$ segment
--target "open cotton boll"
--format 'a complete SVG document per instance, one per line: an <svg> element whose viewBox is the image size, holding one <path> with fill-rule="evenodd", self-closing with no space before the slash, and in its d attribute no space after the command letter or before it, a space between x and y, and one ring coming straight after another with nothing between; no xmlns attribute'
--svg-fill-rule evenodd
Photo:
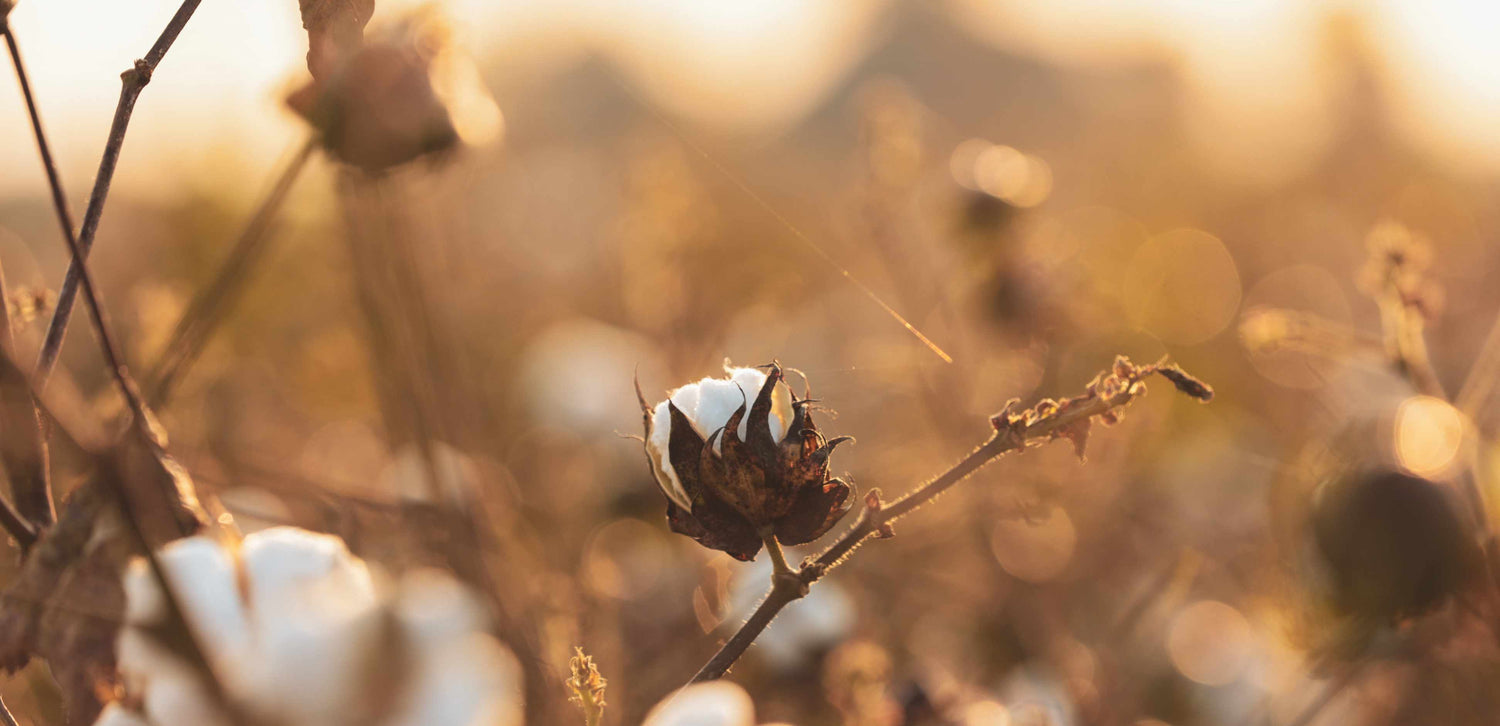
<svg viewBox="0 0 1500 726"><path fill-rule="evenodd" d="M358 698L363 684L357 674L362 673L373 649L378 647L381 630L381 603L367 567L350 553L341 539L288 527L277 527L260 532L246 539L240 555L247 578L255 639L255 652L247 672L248 688L259 697L266 714L304 723L324 722L348 710L347 704Z"/></svg>
<svg viewBox="0 0 1500 726"><path fill-rule="evenodd" d="M93 726L152 726L144 718L115 703L111 703L104 708Z"/></svg>
<svg viewBox="0 0 1500 726"><path fill-rule="evenodd" d="M706 378L671 391L668 398L698 429L705 438L727 424L729 419L739 407L751 405L767 379L766 372L757 369L725 366L726 378ZM652 449L666 480L661 483L668 496L680 506L691 509L691 502L671 463L668 449L671 429L671 415L667 401L662 401L653 409L651 430L647 445ZM774 440L779 442L784 437L792 409L790 388L779 386L772 397L772 410L768 423ZM749 416L741 420L735 433L742 441L747 438Z"/></svg>
<svg viewBox="0 0 1500 726"><path fill-rule="evenodd" d="M156 557L230 701L252 720L291 726L336 726L356 723L383 726L519 726L523 706L520 669L513 655L486 631L486 615L478 600L454 579L439 571L420 571L403 578L393 594L381 591L368 567L336 537L280 526L248 535L238 548L202 536L179 540L163 548ZM154 726L216 726L229 723L201 673L158 639L157 627L166 619L166 601L145 561L134 563L125 576L128 622L117 639L118 662L127 691L140 706L139 714L116 703L94 726L131 726L128 717L142 717ZM386 684L392 704L374 721L350 705L377 702L379 695L368 692L375 663L403 676L401 682Z"/></svg>
<svg viewBox="0 0 1500 726"><path fill-rule="evenodd" d="M690 685L670 695L652 709L645 719L643 726L755 726L753 702L748 694L738 685L725 681L716 681Z"/></svg>

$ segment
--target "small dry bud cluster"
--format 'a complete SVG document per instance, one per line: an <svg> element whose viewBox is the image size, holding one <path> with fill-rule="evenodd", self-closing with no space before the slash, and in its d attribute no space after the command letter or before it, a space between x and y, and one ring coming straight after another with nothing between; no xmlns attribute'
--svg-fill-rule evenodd
<svg viewBox="0 0 1500 726"><path fill-rule="evenodd" d="M727 369L730 380L708 379L675 390L668 399L651 408L640 395L645 424L645 449L654 474L667 498L667 517L672 530L743 561L753 559L769 536L786 545L805 544L823 535L848 512L853 502L851 485L829 475L829 457L835 448L850 438L825 439L811 418L812 399L797 397L784 382L782 368L773 362L765 373L749 368ZM752 404L747 386L755 388Z"/></svg>
<svg viewBox="0 0 1500 726"><path fill-rule="evenodd" d="M591 725L599 723L605 706L604 693L608 682L600 673L593 661L592 657L585 654L583 650L575 647L575 656L570 659L570 677L564 682L570 692L569 700L578 705L585 715L586 723Z"/></svg>
<svg viewBox="0 0 1500 726"><path fill-rule="evenodd" d="M1426 275L1431 262L1431 250L1427 242L1403 226L1391 221L1376 226L1367 237L1369 256L1358 277L1361 290L1378 299L1389 296L1397 300L1405 307L1417 311L1424 319L1432 319L1441 311L1443 300L1442 289Z"/></svg>
<svg viewBox="0 0 1500 726"><path fill-rule="evenodd" d="M1099 374L1087 385L1085 393L1061 400L1043 399L1030 409L1018 410L1020 399L1010 399L1001 411L991 418L992 425L1003 435L1011 437L1019 446L1031 443L1042 443L1062 438L1070 440L1078 457L1083 458L1094 418L1106 425L1112 425L1121 419L1123 406L1146 391L1144 378L1159 374L1166 378L1182 393L1202 402L1210 401L1214 394L1210 386L1164 360L1152 365L1137 366L1124 356L1118 356L1110 370Z"/></svg>

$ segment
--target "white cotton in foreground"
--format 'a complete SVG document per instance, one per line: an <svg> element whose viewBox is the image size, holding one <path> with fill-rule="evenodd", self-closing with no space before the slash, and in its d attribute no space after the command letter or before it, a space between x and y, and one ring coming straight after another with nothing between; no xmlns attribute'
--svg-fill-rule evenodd
<svg viewBox="0 0 1500 726"><path fill-rule="evenodd" d="M742 687L726 681L715 681L690 685L668 696L647 715L643 726L754 726L755 722L753 702Z"/></svg>
<svg viewBox="0 0 1500 726"><path fill-rule="evenodd" d="M707 378L681 387L669 393L669 399L696 427L699 433L706 438L727 424L734 412L743 405L747 410L736 431L739 438L745 441L748 431L748 410L766 381L766 372L753 368L730 367L725 365L726 378ZM646 444L667 480L659 482L668 496L680 506L691 509L690 501L670 461L669 449L671 416L667 401L661 401L653 411L651 430ZM774 392L769 426L774 440L780 441L784 435L792 413L790 389L783 385Z"/></svg>
<svg viewBox="0 0 1500 726"><path fill-rule="evenodd" d="M485 612L463 586L442 572L422 571L403 576L391 594L383 593L368 569L337 537L278 526L248 535L236 549L205 536L181 539L164 547L156 557L185 615L230 699L253 719L293 726L373 724L380 726L518 726L522 719L520 673L513 655L485 631ZM118 663L130 702L139 704L138 714L116 703L104 711L94 726L130 726L132 717L159 726L215 726L229 722L198 671L158 641L152 627L166 621L166 601L146 561L137 561L126 572L127 621L118 638ZM379 681L381 673L402 673L400 682Z"/></svg>

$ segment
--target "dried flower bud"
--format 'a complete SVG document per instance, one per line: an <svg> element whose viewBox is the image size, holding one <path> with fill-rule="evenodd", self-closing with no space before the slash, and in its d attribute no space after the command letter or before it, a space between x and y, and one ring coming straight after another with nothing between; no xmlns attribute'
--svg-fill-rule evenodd
<svg viewBox="0 0 1500 726"><path fill-rule="evenodd" d="M849 440L846 436L826 441L810 417L811 399L798 399L783 380L782 368L772 363L767 374L751 368L727 368L728 379L708 379L674 390L668 399L651 408L640 398L645 417L645 450L660 487L668 499L667 516L672 530L691 537L705 546L725 552L740 560L752 560L762 546L762 534L773 535L784 545L804 544L823 535L848 511L853 502L851 485L829 476L829 457L836 446Z"/></svg>
<svg viewBox="0 0 1500 726"><path fill-rule="evenodd" d="M1339 612L1382 622L1423 614L1442 604L1458 591L1476 570L1481 554L1456 493L1443 485L1388 468L1351 473L1323 484L1314 503L1311 523L1314 543L1327 572L1331 603Z"/></svg>
<svg viewBox="0 0 1500 726"><path fill-rule="evenodd" d="M368 172L378 172L454 146L459 140L447 111L433 89L428 72L428 61L415 47L400 43L371 43L352 55L336 74L315 81L289 95L288 105L321 132L323 144L336 158Z"/></svg>
<svg viewBox="0 0 1500 726"><path fill-rule="evenodd" d="M1159 368L1158 373L1169 380L1182 393L1203 402L1211 401L1214 395L1212 387L1187 373L1175 365L1166 365Z"/></svg>
<svg viewBox="0 0 1500 726"><path fill-rule="evenodd" d="M308 68L314 77L321 78L338 67L344 59L355 53L361 44L364 29L374 12L374 0L299 0L299 6L304 27L309 34Z"/></svg>

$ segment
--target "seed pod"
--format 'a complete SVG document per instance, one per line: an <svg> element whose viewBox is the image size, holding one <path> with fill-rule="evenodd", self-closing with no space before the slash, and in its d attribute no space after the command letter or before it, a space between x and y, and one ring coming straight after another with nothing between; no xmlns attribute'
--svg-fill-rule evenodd
<svg viewBox="0 0 1500 726"><path fill-rule="evenodd" d="M1331 605L1340 612L1382 623L1431 612L1460 591L1476 572L1482 557L1469 519L1456 493L1446 486L1388 468L1351 472L1324 483L1316 494L1311 519L1313 542L1328 576Z"/></svg>
<svg viewBox="0 0 1500 726"><path fill-rule="evenodd" d="M673 530L741 560L752 560L761 547L763 535L773 535L782 544L795 545L812 541L827 532L852 507L852 486L829 475L829 456L848 436L826 441L811 418L809 399L798 399L785 384L781 367L773 363L766 374L750 368L725 369L729 379L707 379L675 390L668 399L651 408L640 396L645 422L645 448L655 476L667 500L667 520Z"/></svg>

